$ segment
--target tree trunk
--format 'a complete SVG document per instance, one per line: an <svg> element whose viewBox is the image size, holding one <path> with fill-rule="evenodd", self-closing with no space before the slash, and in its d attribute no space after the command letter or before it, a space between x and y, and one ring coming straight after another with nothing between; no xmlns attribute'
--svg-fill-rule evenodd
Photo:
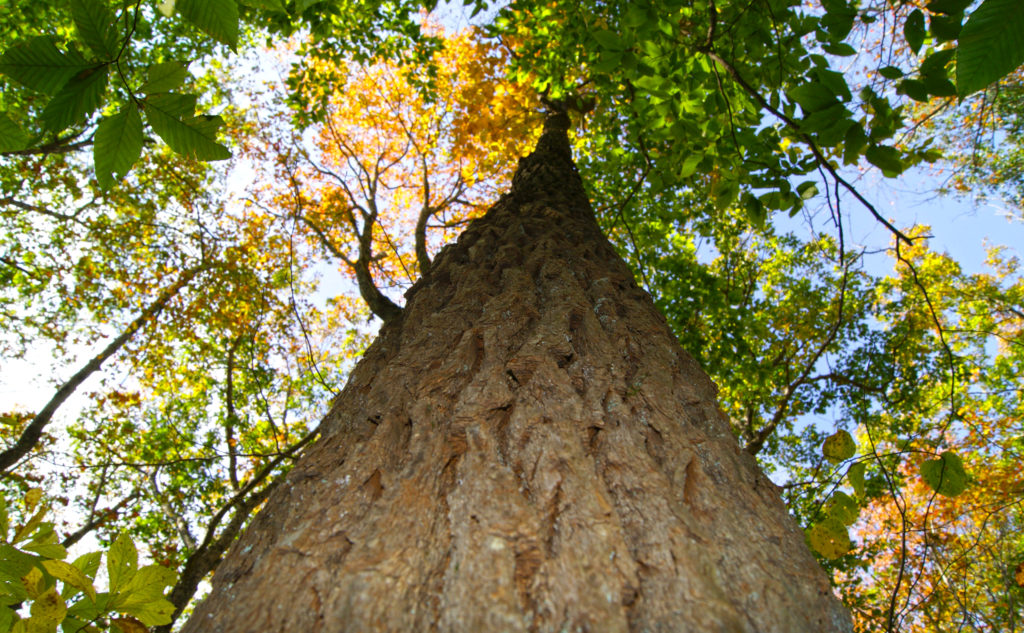
<svg viewBox="0 0 1024 633"><path fill-rule="evenodd" d="M600 232L569 152L566 115L550 115L536 152L521 161L510 192L436 258L429 273L409 291L403 315L383 327L323 423L323 437L296 465L215 574L213 591L184 628L187 632L566 631L818 632L851 630L850 621L771 484L733 437L715 401L715 386L677 342L648 296Z"/></svg>

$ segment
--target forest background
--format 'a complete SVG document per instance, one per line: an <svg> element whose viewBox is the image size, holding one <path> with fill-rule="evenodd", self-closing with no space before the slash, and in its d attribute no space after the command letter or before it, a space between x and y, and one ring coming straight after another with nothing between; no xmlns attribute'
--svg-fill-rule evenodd
<svg viewBox="0 0 1024 633"><path fill-rule="evenodd" d="M317 424L379 322L394 318L408 289L442 246L505 191L517 161L535 141L546 101L574 112L576 158L602 227L659 305L682 344L712 376L739 442L770 473L862 631L1018 631L1024 614L1024 561L1021 376L1024 300L1018 255L999 227L988 250L976 243L955 257L929 246L931 211L891 210L885 181L978 204L972 224L1001 227L985 216L993 203L1018 224L1022 205L1024 9L1006 0L674 2L476 4L474 26L430 16L420 4L261 0L151 3L74 0L64 5L12 1L0 8L3 91L0 101L0 312L5 382L28 363L45 376L2 413L3 511L0 515L0 630L168 629L188 608L232 541L317 432Z"/></svg>

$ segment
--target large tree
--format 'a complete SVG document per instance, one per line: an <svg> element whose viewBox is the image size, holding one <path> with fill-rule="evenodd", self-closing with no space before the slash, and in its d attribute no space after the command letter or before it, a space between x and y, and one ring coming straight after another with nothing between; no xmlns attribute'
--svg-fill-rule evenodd
<svg viewBox="0 0 1024 633"><path fill-rule="evenodd" d="M749 617L749 628L771 628L771 614L746 599L817 618L781 561L802 569L799 538L759 545L782 520L748 495L771 495L750 468L753 455L784 481L786 501L863 627L895 629L941 612L948 621L1003 609L1015 618L1009 573L1024 568L1011 540L979 587L1009 586L985 607L952 589L949 562L970 551L962 570L978 570L979 548L936 539L963 531L934 523L932 508L963 514L964 488L982 502L968 515L984 531L1016 499L1014 364L992 367L992 336L1017 345L1020 315L1008 283L973 283L921 253L921 230L897 230L852 186L847 167L866 161L891 176L938 154L904 122L907 102L967 97L1024 62L1020 5L1012 0L824 1L807 11L798 0L613 0L597 3L521 0L508 4L488 25L506 55L476 51L451 74L434 56L447 45L419 26L409 0L326 3L315 0L185 0L157 3L69 0L71 13L25 0L11 0L0 21L19 25L0 38L0 155L0 260L7 352L52 342L65 357L102 336L120 335L64 384L42 412L3 414L5 493L26 492L0 561L0 631L61 621L73 631L117 613L167 627L274 489L277 495L220 579L212 613L241 609L247 629L257 609L222 605L243 583L271 583L288 617L305 617L366 598L365 619L387 600L387 617L477 626L467 608L484 595L481 614L533 613L538 629L568 625L574 608L598 624L684 617L684 595L707 622ZM574 150L596 210L588 221L568 217L587 206L562 138L550 136L518 174L513 192L433 266L438 242L481 208L466 192L483 163L508 174L518 150L479 151L481 127L505 149L531 135L478 114L509 98L513 83L588 112ZM309 36L288 84L298 130L255 124L253 113L217 105L240 94L196 28L233 49L294 28ZM323 313L308 307L320 250L354 276L367 306L388 324L327 423L308 434L348 364L324 362L322 337L358 310L344 300ZM109 591L91 595L99 554L66 565L32 469L53 456L60 463L48 496L71 490L85 518L63 544L99 528L108 540ZM899 285L869 278L844 241L839 189L845 189L894 233ZM217 195L218 171L197 161L229 158L222 134L243 161L260 152L276 166L240 207ZM797 211L824 186L836 233L807 244L773 233L771 211ZM403 93L377 113L354 78L378 55L408 63L378 86L380 96ZM714 413L706 379L691 376L666 333L671 330L715 377L728 420ZM91 375L105 382L76 422L65 426L56 409ZM596 227L600 225L665 312L668 330L641 300ZM965 473L990 462L995 440L1009 483L1001 488ZM845 63L881 25L884 61ZM280 476L321 431L325 434L286 485ZM416 206L405 229L379 201ZM144 544L156 564L135 571L136 549L122 529ZM815 429L803 417L835 405L844 411ZM883 532L854 527L858 549L847 536L863 508ZM995 403L962 392L975 383L1001 394ZM703 262L693 243L712 238L717 261ZM344 130L376 140L368 157ZM423 274L406 304L393 291ZM757 580L743 575L760 567L780 577ZM169 604L159 594L181 568ZM320 609L288 610L313 595ZM447 102L447 73L462 86ZM362 347L339 343L333 350L355 355ZM311 152L310 133L330 141ZM68 428L71 460L57 433ZM963 300L965 288L987 302Z"/></svg>
<svg viewBox="0 0 1024 633"><path fill-rule="evenodd" d="M414 630L521 631L845 631L852 626L772 485L738 444L715 401L715 386L677 341L597 225L569 150L567 114L550 114L535 152L520 162L510 191L436 258L429 272L409 291L402 315L384 326L322 424L322 439L301 459L215 574L213 594L197 608L185 631Z"/></svg>

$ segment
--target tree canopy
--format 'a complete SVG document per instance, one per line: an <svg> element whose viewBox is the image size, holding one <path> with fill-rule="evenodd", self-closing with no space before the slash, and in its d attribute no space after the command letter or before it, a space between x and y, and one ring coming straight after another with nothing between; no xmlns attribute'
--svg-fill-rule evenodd
<svg viewBox="0 0 1024 633"><path fill-rule="evenodd" d="M517 160L535 142L544 105L565 108L574 116L576 160L604 229L656 301L679 339L713 377L737 439L771 474L861 630L1016 630L1024 616L1021 444L1024 284L1016 254L992 247L986 271L964 271L950 256L928 249L928 227L897 226L856 182L862 171L894 178L927 164L951 167L956 191L1020 198L1020 67L1024 60L1024 6L1015 1L722 0L466 3L476 25L459 29L432 15L437 3L246 0L10 2L0 8L0 308L2 357L35 363L52 354L51 394L37 410L1 404L0 631L170 628L245 524L317 431L319 419L380 321L402 311L401 293L426 271L438 250L505 191ZM852 213L884 224L892 242L880 257L853 243L844 230ZM791 218L810 208L825 210L810 236L793 232ZM67 551L88 536L97 548L67 563ZM97 592L97 571L105 557L107 591Z"/></svg>

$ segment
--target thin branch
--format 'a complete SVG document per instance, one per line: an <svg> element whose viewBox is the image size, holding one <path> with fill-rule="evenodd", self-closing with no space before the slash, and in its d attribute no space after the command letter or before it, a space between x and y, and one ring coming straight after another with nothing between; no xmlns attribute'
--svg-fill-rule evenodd
<svg viewBox="0 0 1024 633"><path fill-rule="evenodd" d="M61 154L68 153L93 145L92 139L75 143L68 142L82 134L80 132L73 135L55 140L39 147L0 152L0 156L33 155L38 155Z"/></svg>
<svg viewBox="0 0 1024 633"><path fill-rule="evenodd" d="M227 445L229 464L228 472L231 485L236 491L239 487L237 472L237 454L236 441L234 437L234 431L238 420L234 404L234 384L233 377L236 352L243 339L242 334L234 339L228 351L226 366L225 389L226 420L225 429L225 441Z"/></svg>
<svg viewBox="0 0 1024 633"><path fill-rule="evenodd" d="M34 448L40 440L43 430L50 421L57 410L87 378L100 369L101 365L122 347L147 323L153 320L181 290L197 276L200 272L209 268L206 263L185 271L177 281L161 293L154 302L147 306L137 318L130 323L126 329L60 387L50 400L25 428L17 441L14 445L0 453L0 472L8 471L11 467Z"/></svg>
<svg viewBox="0 0 1024 633"><path fill-rule="evenodd" d="M430 205L430 192L429 171L425 155L421 154L421 158L423 193L423 203L417 221L414 232L415 251L421 275L426 275L429 271L432 262L426 247L426 229L428 220L435 213L435 209Z"/></svg>
<svg viewBox="0 0 1024 633"><path fill-rule="evenodd" d="M160 488L158 480L159 467L153 470L149 475L149 480L154 492L154 500L161 509L170 519L179 537L188 549L194 549L196 546L196 541L189 528L188 522L170 504Z"/></svg>
<svg viewBox="0 0 1024 633"><path fill-rule="evenodd" d="M94 517L74 532L68 535L61 543L66 549L80 541L84 536L100 527L115 516L117 511L140 497L140 490L136 490L124 498L114 506L99 513L93 513Z"/></svg>
<svg viewBox="0 0 1024 633"><path fill-rule="evenodd" d="M211 541L207 540L187 558L177 582L168 596L175 609L168 624L154 628L154 633L169 633L175 621L194 596L200 583L210 572L215 570L223 559L224 554L256 507L260 505L283 481L283 476L238 503L231 520L217 538ZM213 530L212 526L207 533L208 537Z"/></svg>

